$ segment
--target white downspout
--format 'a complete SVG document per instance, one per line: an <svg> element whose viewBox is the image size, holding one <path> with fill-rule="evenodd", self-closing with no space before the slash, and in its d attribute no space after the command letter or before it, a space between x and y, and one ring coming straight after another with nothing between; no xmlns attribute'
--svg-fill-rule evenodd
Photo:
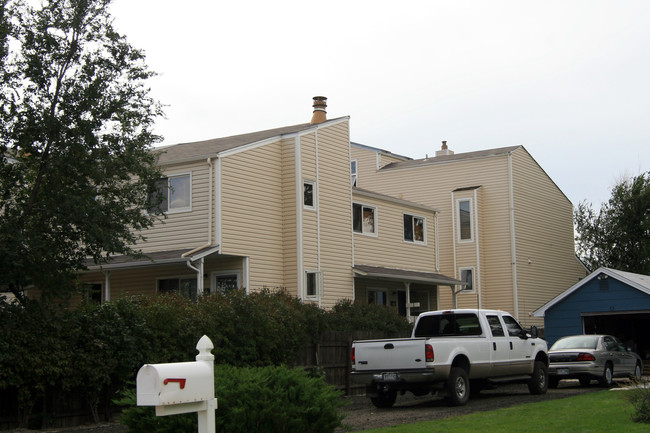
<svg viewBox="0 0 650 433"><path fill-rule="evenodd" d="M303 246L303 224L302 191L303 187L302 183L301 160L301 149L300 136L297 136L295 140L295 149L296 195L296 216L297 220L296 224L297 234L297 284L298 298L303 301L305 300L303 283L304 279Z"/></svg>
<svg viewBox="0 0 650 433"><path fill-rule="evenodd" d="M203 279L204 267L204 257L199 260L199 268L193 266L191 260L187 259L186 265L197 273L197 296L202 296L204 289Z"/></svg>
<svg viewBox="0 0 650 433"><path fill-rule="evenodd" d="M511 223L510 225L512 265L513 275L513 288L514 312L515 318L519 319L518 284L516 251L515 230L514 194L512 159L512 153L508 153L509 184L510 192L509 190L510 208L510 217Z"/></svg>
<svg viewBox="0 0 650 433"><path fill-rule="evenodd" d="M480 271L480 257L479 236L478 199L478 189L474 189L474 201L475 231L476 253L476 283L477 287L476 288L478 296L477 303L478 301L478 309L482 308L481 286Z"/></svg>
<svg viewBox="0 0 650 433"><path fill-rule="evenodd" d="M452 230L453 260L454 274L454 278L458 279L457 273L456 240L456 210L455 195L453 190L451 195L452 207ZM457 308L457 295L455 286L450 286L452 293L453 298L452 300L453 304L452 305L454 309Z"/></svg>
<svg viewBox="0 0 650 433"><path fill-rule="evenodd" d="M318 129L315 129L315 143L316 175L316 183L315 200L317 215L317 266L321 276L318 287L318 306L322 308L322 298L324 294L324 280L321 268L321 228L320 224L321 220L320 216L320 191L319 174Z"/></svg>
<svg viewBox="0 0 650 433"><path fill-rule="evenodd" d="M219 253L223 254L222 229L222 216L221 211L222 207L221 198L222 194L221 187L221 158L217 158L214 168L214 178L215 188L214 192L215 196L214 199L215 227L214 229L215 233L215 245L219 248Z"/></svg>
<svg viewBox="0 0 650 433"><path fill-rule="evenodd" d="M208 245L212 245L212 223L213 211L212 207L213 203L213 169L212 158L208 158L207 162L209 166L209 177L208 175L209 183L209 187L208 200L209 198L208 207Z"/></svg>

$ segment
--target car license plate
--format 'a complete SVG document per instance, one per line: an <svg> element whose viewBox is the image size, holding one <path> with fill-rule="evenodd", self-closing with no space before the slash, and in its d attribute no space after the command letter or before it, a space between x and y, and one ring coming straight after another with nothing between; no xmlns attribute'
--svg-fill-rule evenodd
<svg viewBox="0 0 650 433"><path fill-rule="evenodd" d="M399 378L398 374L396 373L383 373L382 377L384 381L397 381Z"/></svg>
<svg viewBox="0 0 650 433"><path fill-rule="evenodd" d="M557 375L568 375L569 373L569 369L567 368L561 368L556 370Z"/></svg>

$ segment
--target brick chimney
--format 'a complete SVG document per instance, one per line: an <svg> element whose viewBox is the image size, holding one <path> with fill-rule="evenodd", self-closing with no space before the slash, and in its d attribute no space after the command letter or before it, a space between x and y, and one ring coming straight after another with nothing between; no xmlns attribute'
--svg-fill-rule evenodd
<svg viewBox="0 0 650 433"><path fill-rule="evenodd" d="M327 98L323 96L314 96L313 99L313 115L310 123L313 124L323 123L327 120L326 115L326 111L327 103L326 105Z"/></svg>
<svg viewBox="0 0 650 433"><path fill-rule="evenodd" d="M447 141L442 141L442 143L441 150L437 151L436 152L436 157L441 156L453 155L455 153L449 149L448 150Z"/></svg>

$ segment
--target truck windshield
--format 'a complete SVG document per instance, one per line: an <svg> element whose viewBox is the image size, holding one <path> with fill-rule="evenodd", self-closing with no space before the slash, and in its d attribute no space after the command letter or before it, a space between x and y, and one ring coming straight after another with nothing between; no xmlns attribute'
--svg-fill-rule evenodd
<svg viewBox="0 0 650 433"><path fill-rule="evenodd" d="M420 317L414 335L416 337L460 336L470 336L481 335L482 331L479 323L478 318L475 314L467 313L461 314L440 314Z"/></svg>

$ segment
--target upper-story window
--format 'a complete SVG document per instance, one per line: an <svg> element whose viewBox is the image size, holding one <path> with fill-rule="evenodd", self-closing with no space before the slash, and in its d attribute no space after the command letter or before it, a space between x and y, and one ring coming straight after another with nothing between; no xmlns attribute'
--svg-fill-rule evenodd
<svg viewBox="0 0 650 433"><path fill-rule="evenodd" d="M458 214L459 237L460 241L473 241L471 204L472 203L470 199L462 199L457 201Z"/></svg>
<svg viewBox="0 0 650 433"><path fill-rule="evenodd" d="M425 243L425 235L424 231L425 223L425 218L412 215L408 214L404 214L404 240L408 242L421 243Z"/></svg>
<svg viewBox="0 0 650 433"><path fill-rule="evenodd" d="M160 195L161 202L158 208L164 212L170 212L187 211L191 210L191 177L189 173L183 174L170 176L160 179L156 183L157 190Z"/></svg>
<svg viewBox="0 0 650 433"><path fill-rule="evenodd" d="M353 203L353 231L357 233L370 234L376 234L376 208L356 203Z"/></svg>
<svg viewBox="0 0 650 433"><path fill-rule="evenodd" d="M358 167L357 160L351 160L350 164L351 180L351 185L354 187L358 186L358 176L357 169Z"/></svg>
<svg viewBox="0 0 650 433"><path fill-rule="evenodd" d="M305 208L311 208L311 209L315 208L315 200L314 193L315 189L314 186L314 182L309 181L305 181L303 184L303 204Z"/></svg>

